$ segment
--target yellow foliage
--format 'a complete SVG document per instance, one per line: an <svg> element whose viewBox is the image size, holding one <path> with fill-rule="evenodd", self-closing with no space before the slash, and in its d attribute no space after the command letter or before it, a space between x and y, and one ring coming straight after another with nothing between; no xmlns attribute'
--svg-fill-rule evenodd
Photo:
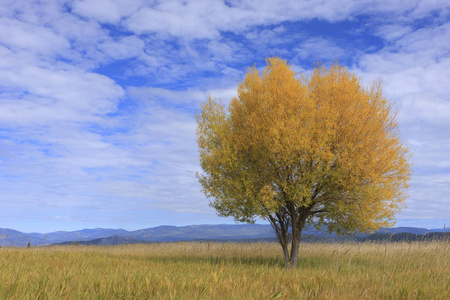
<svg viewBox="0 0 450 300"><path fill-rule="evenodd" d="M266 69L261 73L255 68L251 68L239 86L237 95L226 108L219 100L210 97L202 106L201 112L197 116L197 132L201 166L204 172L198 176L205 194L213 199L211 205L223 216L233 216L236 220L251 222L258 216L266 219L280 212L287 214L289 218L298 218L300 224L304 225L304 220L319 226L326 225L330 230L341 231L371 230L390 225L395 213L400 209L405 198L410 176L409 150L400 139L396 114L391 103L383 97L381 83L375 82L368 89L361 85L360 79L343 67L333 63L329 69L319 65L310 76L297 76L284 60L277 58L268 58Z"/></svg>

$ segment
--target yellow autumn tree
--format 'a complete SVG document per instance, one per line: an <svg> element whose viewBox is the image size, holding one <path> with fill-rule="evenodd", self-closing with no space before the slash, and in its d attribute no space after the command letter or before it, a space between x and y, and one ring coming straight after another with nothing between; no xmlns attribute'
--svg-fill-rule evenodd
<svg viewBox="0 0 450 300"><path fill-rule="evenodd" d="M287 268L296 266L302 230L307 224L339 233L370 231L393 224L394 213L400 209L405 198L410 176L409 150L400 139L396 114L391 103L383 96L380 83L375 82L368 88L362 87L360 79L341 66L333 63L329 69L319 65L310 76L297 76L284 60L277 58L268 58L266 69L261 73L255 68L251 68L238 88L237 95L227 107L218 100L210 97L201 107L201 112L197 114L197 135L202 173L197 174L205 195L211 198L210 205L216 209L221 216L233 216L238 222L254 222L257 217L268 220L274 228L283 250L285 264Z"/></svg>

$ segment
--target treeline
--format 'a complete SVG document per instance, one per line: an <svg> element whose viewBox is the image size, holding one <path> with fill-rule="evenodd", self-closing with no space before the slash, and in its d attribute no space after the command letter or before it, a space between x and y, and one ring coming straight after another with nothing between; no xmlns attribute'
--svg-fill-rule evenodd
<svg viewBox="0 0 450 300"><path fill-rule="evenodd" d="M343 243L348 242L352 243L369 242L378 242L382 243L387 242L415 242L446 241L450 241L450 232L432 232L424 234L417 234L411 233L404 232L400 233L375 233L368 235L360 236L351 235L347 236L325 235L304 235L302 238L302 242L311 243Z"/></svg>
<svg viewBox="0 0 450 300"><path fill-rule="evenodd" d="M437 241L450 241L450 232L433 232L427 233L422 235L410 233L397 233L393 234L385 233L375 233L365 237L358 238L359 241L364 242L368 241L377 242L404 242Z"/></svg>

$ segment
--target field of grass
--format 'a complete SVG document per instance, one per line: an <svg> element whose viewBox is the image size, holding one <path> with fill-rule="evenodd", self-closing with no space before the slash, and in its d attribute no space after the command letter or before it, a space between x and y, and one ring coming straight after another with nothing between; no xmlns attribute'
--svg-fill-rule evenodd
<svg viewBox="0 0 450 300"><path fill-rule="evenodd" d="M298 268L284 271L280 245L273 243L210 243L177 243L96 247L92 246L71 246L24 248L0 248L0 299L450 299L450 242L434 242L430 243L355 244L303 244L300 251Z"/></svg>

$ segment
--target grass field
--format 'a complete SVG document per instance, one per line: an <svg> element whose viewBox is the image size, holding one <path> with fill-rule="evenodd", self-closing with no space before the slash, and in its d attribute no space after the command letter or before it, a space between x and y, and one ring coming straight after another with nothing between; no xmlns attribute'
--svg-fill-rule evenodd
<svg viewBox="0 0 450 300"><path fill-rule="evenodd" d="M299 266L292 270L284 270L280 245L273 243L238 244L234 243L177 243L96 247L92 246L70 246L27 248L0 248L0 299L450 299L450 242L433 242L428 243L356 244L302 244L299 257Z"/></svg>

